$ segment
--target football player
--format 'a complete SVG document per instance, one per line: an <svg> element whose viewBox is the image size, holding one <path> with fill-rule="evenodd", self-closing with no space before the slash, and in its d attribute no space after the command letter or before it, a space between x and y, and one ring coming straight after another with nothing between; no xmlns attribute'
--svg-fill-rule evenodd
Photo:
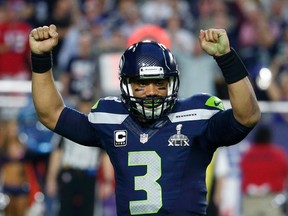
<svg viewBox="0 0 288 216"><path fill-rule="evenodd" d="M121 97L109 97L101 99L93 106L88 116L65 106L53 80L51 51L57 45L58 37L56 25L39 27L32 30L30 36L32 72L32 91L35 108L42 123L55 132L83 145L92 146L97 146L106 150L115 169L117 214L121 216L126 215L168 215L183 216L206 215L206 193L205 176L206 168L210 162L214 152L220 146L227 146L235 144L244 139L260 119L260 110L252 87L248 78L248 72L234 49L230 48L228 37L224 29L215 29L201 30L199 34L199 41L203 50L208 54L214 57L220 68L227 83L232 109L225 110L222 101L213 95L205 94L197 94L185 99L178 99L177 94L179 87L179 70L174 55L162 44L151 41L141 41L129 47L124 53L120 61L119 70Z"/></svg>

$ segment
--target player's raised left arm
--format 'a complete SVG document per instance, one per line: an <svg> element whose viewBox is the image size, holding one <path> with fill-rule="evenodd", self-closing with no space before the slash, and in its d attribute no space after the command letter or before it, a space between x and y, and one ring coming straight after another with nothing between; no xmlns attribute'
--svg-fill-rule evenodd
<svg viewBox="0 0 288 216"><path fill-rule="evenodd" d="M260 110L255 94L254 90L249 80L247 70L237 54L234 49L230 48L229 40L226 31L223 29L209 29L207 30L201 30L199 35L199 39L202 49L208 54L214 57L220 68L227 84L228 88L229 97L233 111L233 114L237 121L243 125L248 127L252 127L257 124L260 119L261 114Z"/></svg>
<svg viewBox="0 0 288 216"><path fill-rule="evenodd" d="M31 32L29 36L29 41L31 52L32 78L32 92L33 100L36 112L39 118L40 122L48 128L54 130L60 115L65 106L61 96L55 84L52 69L52 63L51 52L58 42L58 35L57 30L55 25L51 25L49 26L45 26L34 28Z"/></svg>

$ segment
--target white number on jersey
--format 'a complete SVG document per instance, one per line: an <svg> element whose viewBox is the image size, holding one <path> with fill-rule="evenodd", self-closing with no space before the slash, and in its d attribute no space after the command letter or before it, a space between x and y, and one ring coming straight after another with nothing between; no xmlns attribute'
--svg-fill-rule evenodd
<svg viewBox="0 0 288 216"><path fill-rule="evenodd" d="M130 201L129 206L131 215L150 214L157 213L162 206L162 190L161 186L156 182L161 176L161 159L158 154L154 151L141 151L139 152L129 152L128 159L128 166L146 166L147 170L146 174L142 176L135 176L135 190L142 190L146 191L147 199L145 200Z"/></svg>

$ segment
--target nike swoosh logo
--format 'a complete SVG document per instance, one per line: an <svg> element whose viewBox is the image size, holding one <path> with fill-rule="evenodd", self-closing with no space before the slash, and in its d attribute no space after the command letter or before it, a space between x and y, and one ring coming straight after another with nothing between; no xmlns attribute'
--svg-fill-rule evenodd
<svg viewBox="0 0 288 216"><path fill-rule="evenodd" d="M217 107L218 106L222 103L221 101L215 102L217 101L214 101L214 105Z"/></svg>

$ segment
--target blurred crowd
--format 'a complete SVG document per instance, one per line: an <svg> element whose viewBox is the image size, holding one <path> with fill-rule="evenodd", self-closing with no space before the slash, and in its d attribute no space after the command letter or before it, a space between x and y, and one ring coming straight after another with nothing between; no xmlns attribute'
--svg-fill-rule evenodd
<svg viewBox="0 0 288 216"><path fill-rule="evenodd" d="M2 0L0 6L0 27L1 31L0 44L0 79L30 79L29 49L27 43L29 33L32 28L53 23L57 26L60 36L59 45L53 51L55 73L57 78L63 82L65 95L74 94L92 89L97 97L102 95L101 89L93 89L98 79L101 74L101 61L99 56L104 53L121 52L127 47L134 32L143 26L151 24L161 27L169 34L169 46L176 54L180 52L181 61L184 54L189 59L201 58L202 53L198 46L198 33L200 29L215 28L223 28L227 30L230 40L231 46L238 50L251 75L257 91L258 100L284 100L287 96L286 78L287 70L286 60L288 55L287 44L288 36L287 17L288 3L284 0L197 0L193 1L181 0L177 1L173 0L61 0L45 1L41 0ZM215 88L215 93L224 99L228 97L221 76L217 76L217 68L206 67L213 70L211 82L207 82L208 90ZM79 59L86 60L85 65L81 66L82 74L79 68ZM202 66L196 69L196 73L206 68ZM184 73L189 73L187 69L183 66ZM158 37L152 35L145 35L153 38ZM85 67L86 73L82 72Z"/></svg>
<svg viewBox="0 0 288 216"><path fill-rule="evenodd" d="M250 73L250 77L258 99L262 101L286 101L288 97L288 0L0 0L0 80L29 81L31 77L30 54L28 39L30 31L35 27L56 24L60 37L59 44L53 51L53 67L55 78L60 84L60 89L65 100L76 108L84 101L95 102L100 97L106 96L111 93L118 94L117 69L120 55L129 45L137 40L149 38L161 41L175 53L181 73L181 84L179 96L184 97L195 93L206 92L216 95L223 100L228 98L227 92L223 78L214 60L202 51L198 42L199 29L216 28L223 28L227 31L231 46L237 50ZM56 193L55 176L52 182L48 171L56 164L51 160L53 152L62 148L57 170L62 176L62 184L70 180L80 166L74 166L75 161L65 165L67 160L65 145L54 139L54 134L46 129L37 121L29 95L27 93L28 103L16 113L9 113L9 108L0 107L0 164L1 168L0 193L0 215L10 216L30 215L37 216L35 212L47 216L56 214L60 200ZM115 215L113 192L114 183L105 153L99 151L93 159L94 169L85 168L85 176L88 172L98 184L91 189L95 192L95 215ZM288 113L275 113L269 117L269 122L287 124ZM71 202L80 206L83 200L77 193ZM2 92L0 87L0 95L14 96L19 94ZM73 168L72 173L67 174L69 168Z"/></svg>

